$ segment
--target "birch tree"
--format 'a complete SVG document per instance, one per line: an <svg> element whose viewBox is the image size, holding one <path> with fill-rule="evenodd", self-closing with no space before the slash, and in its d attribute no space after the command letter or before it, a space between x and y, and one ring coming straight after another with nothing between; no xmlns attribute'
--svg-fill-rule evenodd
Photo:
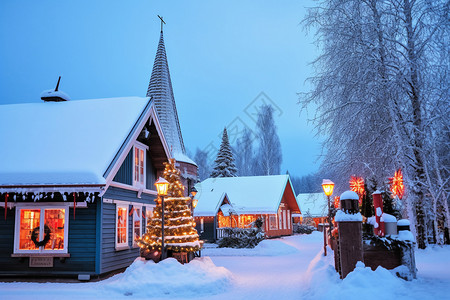
<svg viewBox="0 0 450 300"><path fill-rule="evenodd" d="M234 154L236 159L235 161L237 169L237 176L249 176L256 175L255 167L256 163L255 159L256 160L254 152L253 143L254 137L251 131L247 128L245 128L240 138L237 139L236 144L234 148Z"/></svg>
<svg viewBox="0 0 450 300"><path fill-rule="evenodd" d="M262 105L259 111L257 122L257 136L259 144L257 160L257 166L260 167L257 175L279 175L281 170L282 157L280 140L276 131L276 127L273 116L274 109L269 105Z"/></svg>
<svg viewBox="0 0 450 300"><path fill-rule="evenodd" d="M443 44L436 44L441 36L448 36L448 3L444 1L377 0L326 0L311 9L304 21L307 28L317 28L316 40L323 52L313 63L317 72L311 79L314 88L308 93L302 95L301 102L304 108L313 103L318 106L314 119L319 133L326 136L324 147L325 156L323 168L334 173L336 183L347 186L348 178L352 175L375 178L380 187L396 168L402 168L407 189L406 201L407 213L417 232L418 244L420 248L426 247L429 228L434 228L431 234L435 239L439 232L449 227L448 203L445 189L449 171L440 166L446 158L439 154L435 141L444 140L448 148L448 112L434 110L435 116L427 111L448 101L448 68L448 52L442 50ZM437 226L436 217L441 212L442 226ZM439 52L443 60L436 59Z"/></svg>

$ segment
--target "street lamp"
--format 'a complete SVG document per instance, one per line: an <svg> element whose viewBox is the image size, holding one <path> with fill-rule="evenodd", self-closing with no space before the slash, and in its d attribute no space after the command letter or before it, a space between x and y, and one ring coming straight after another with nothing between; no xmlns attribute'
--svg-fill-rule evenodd
<svg viewBox="0 0 450 300"><path fill-rule="evenodd" d="M323 179L322 186L324 192L327 197L328 210L328 214L329 230L331 236L332 224L331 215L330 200L330 196L332 195L334 187L334 183L331 180L327 179ZM326 246L325 229L325 225L324 227L324 254L326 257Z"/></svg>
<svg viewBox="0 0 450 300"><path fill-rule="evenodd" d="M194 187L192 187L191 190L190 196L191 200L190 203L191 213L193 216L193 211L196 206L198 202L198 200L193 198L195 197L197 193L197 189Z"/></svg>
<svg viewBox="0 0 450 300"><path fill-rule="evenodd" d="M160 176L159 178L155 183L158 195L161 199L162 211L161 216L162 220L161 225L162 229L161 230L162 243L161 248L161 260L165 259L166 257L165 246L164 227L165 219L164 221L165 207L164 196L166 196L168 191L169 182Z"/></svg>

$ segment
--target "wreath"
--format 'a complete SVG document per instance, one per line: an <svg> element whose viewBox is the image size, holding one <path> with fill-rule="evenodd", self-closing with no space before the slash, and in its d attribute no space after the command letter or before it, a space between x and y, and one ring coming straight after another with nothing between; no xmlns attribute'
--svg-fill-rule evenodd
<svg viewBox="0 0 450 300"><path fill-rule="evenodd" d="M37 248L38 247L45 246L49 241L51 237L51 235L50 237L51 232L50 228L46 225L45 224L44 231L44 238L42 241L38 241L37 238L39 234L40 228L39 226L34 228L31 235L31 239Z"/></svg>

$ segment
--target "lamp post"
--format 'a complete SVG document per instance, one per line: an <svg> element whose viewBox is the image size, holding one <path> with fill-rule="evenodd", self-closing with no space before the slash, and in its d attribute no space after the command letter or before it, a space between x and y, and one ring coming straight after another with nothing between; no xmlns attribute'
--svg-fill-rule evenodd
<svg viewBox="0 0 450 300"><path fill-rule="evenodd" d="M169 182L160 176L159 178L155 183L158 195L161 199L162 212L161 215L161 228L162 226L161 233L162 240L161 251L161 260L163 260L166 258L165 245L164 229L165 217L164 218L165 212L165 207L164 196L166 196L167 195Z"/></svg>
<svg viewBox="0 0 450 300"><path fill-rule="evenodd" d="M332 195L334 187L334 183L331 180L327 179L323 179L322 186L324 192L327 197L328 210L328 214L329 230L331 235L332 225L331 215L330 200L330 196ZM324 254L326 257L326 246L325 229L325 225L324 227Z"/></svg>

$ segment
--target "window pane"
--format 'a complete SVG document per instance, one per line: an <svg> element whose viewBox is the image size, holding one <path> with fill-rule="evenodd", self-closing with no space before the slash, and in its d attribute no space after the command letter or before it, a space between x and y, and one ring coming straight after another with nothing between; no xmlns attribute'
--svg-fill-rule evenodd
<svg viewBox="0 0 450 300"><path fill-rule="evenodd" d="M117 225L117 243L119 244L126 243L126 231L127 213L127 209L122 207L120 208L118 208Z"/></svg>
<svg viewBox="0 0 450 300"><path fill-rule="evenodd" d="M144 150L140 150L140 164L142 168L144 165Z"/></svg>
<svg viewBox="0 0 450 300"><path fill-rule="evenodd" d="M50 241L45 245L44 250L64 250L64 244L65 236L64 238L65 215L65 209L45 209L45 216L44 223L50 230ZM44 234L45 236L45 231Z"/></svg>
<svg viewBox="0 0 450 300"><path fill-rule="evenodd" d="M134 221L134 238L133 240L140 237L141 235L141 218L140 220L141 210L139 209L134 208L134 214L136 214Z"/></svg>
<svg viewBox="0 0 450 300"><path fill-rule="evenodd" d="M135 176L134 180L137 181L139 181L139 149L135 148L135 157L134 161L135 167L134 165L135 169Z"/></svg>
<svg viewBox="0 0 450 300"><path fill-rule="evenodd" d="M20 216L20 222L19 245L19 250L38 250L31 238L32 233L34 229L37 236L37 241L40 241L41 239L39 232L40 230L40 209L29 210L31 209L22 209Z"/></svg>

